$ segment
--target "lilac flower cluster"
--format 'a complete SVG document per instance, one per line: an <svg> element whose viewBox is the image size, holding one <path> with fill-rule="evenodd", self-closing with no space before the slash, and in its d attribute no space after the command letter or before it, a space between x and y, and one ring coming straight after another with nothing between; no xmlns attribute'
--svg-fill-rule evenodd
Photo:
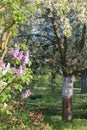
<svg viewBox="0 0 87 130"><path fill-rule="evenodd" d="M16 76L21 76L25 75L25 70L27 63L28 65L29 59L29 51L20 51L19 47L16 47L13 49L14 48L10 49L10 58L13 60L19 60L20 61L20 65L17 69L17 70L16 74L15 72Z"/></svg>
<svg viewBox="0 0 87 130"><path fill-rule="evenodd" d="M29 51L21 51L20 52L19 47L15 47L15 48L10 50L10 58L12 59L16 59L22 62L20 63L25 66L27 63L28 65L29 59Z"/></svg>
<svg viewBox="0 0 87 130"><path fill-rule="evenodd" d="M23 70L22 65L20 65L17 70L15 74L17 75L15 76L23 76L24 74Z"/></svg>
<svg viewBox="0 0 87 130"><path fill-rule="evenodd" d="M22 59L22 64L24 65L28 64L29 60L29 52L28 51L24 51Z"/></svg>
<svg viewBox="0 0 87 130"><path fill-rule="evenodd" d="M31 93L30 89L27 89L26 91L22 93L22 97L23 99L28 97L32 94Z"/></svg>
<svg viewBox="0 0 87 130"><path fill-rule="evenodd" d="M22 60L23 56L23 51L20 51L17 56L18 61L19 60Z"/></svg>
<svg viewBox="0 0 87 130"><path fill-rule="evenodd" d="M10 58L13 59L17 58L17 57L19 53L19 47L15 47L14 50L12 47L10 50Z"/></svg>

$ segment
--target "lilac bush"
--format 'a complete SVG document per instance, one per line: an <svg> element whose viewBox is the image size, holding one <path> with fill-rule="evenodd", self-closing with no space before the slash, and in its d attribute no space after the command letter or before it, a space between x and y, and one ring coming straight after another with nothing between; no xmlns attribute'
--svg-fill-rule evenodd
<svg viewBox="0 0 87 130"><path fill-rule="evenodd" d="M14 94L15 96L16 94L15 93L19 92L21 96L21 100L22 99L28 98L31 94L31 92L29 88L29 84L33 77L32 76L32 72L28 65L29 61L29 51L27 50L21 50L20 47L17 47L9 49L8 55L7 56L9 63L4 63L4 61L1 56L0 59L0 110L1 110L0 112L7 114L10 112L8 111L9 105L9 98L11 101L11 96L12 98ZM6 104L6 107L4 107L5 105L3 104ZM16 62L19 61L21 62ZM12 94L10 93L13 93L13 95ZM28 89L27 87L28 85Z"/></svg>

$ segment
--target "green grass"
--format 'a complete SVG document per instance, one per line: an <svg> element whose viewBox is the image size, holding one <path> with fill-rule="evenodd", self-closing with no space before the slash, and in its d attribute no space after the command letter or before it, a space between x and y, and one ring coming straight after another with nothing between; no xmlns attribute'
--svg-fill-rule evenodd
<svg viewBox="0 0 87 130"><path fill-rule="evenodd" d="M34 100L29 99L29 97L26 101L25 99L25 103L24 110L22 111L17 110L15 114L17 118L16 124L13 124L17 126L13 129L13 127L9 124L5 122L1 122L0 125L0 130L38 130L36 129L29 129L29 122L30 124L29 115L29 111L31 111L42 112L44 117L44 122L50 123L49 124L52 129L53 130L86 130L87 128L87 94L82 94L81 95L79 87L74 89L73 102L73 114L74 118L72 123L67 123L62 121L61 116L61 112L62 108L61 103L61 88L57 89L57 87L53 93L49 87L48 89L43 91L40 86L40 88L35 89L35 91L33 88L32 93L33 95L37 95L40 94L41 96L41 98L37 98ZM25 126L24 127L20 129L20 122L18 122L18 120L22 120ZM49 130L51 129L47 129L45 130ZM7 124L7 128L6 126Z"/></svg>
<svg viewBox="0 0 87 130"><path fill-rule="evenodd" d="M87 128L87 94L82 94L81 95L80 90L79 88L75 88L74 90L73 101L73 114L74 118L72 123L67 123L62 121L61 116L61 109L62 111L61 104L61 89L56 89L56 91L57 92L53 93L50 91L48 91L44 92L39 90L38 93L41 93L43 96L43 98L39 99L34 100L36 101L31 101L30 99L29 104L33 104L31 106L31 108L37 111L42 111L44 113L45 121L49 123L53 128L53 130L86 130ZM35 103L36 107L34 105Z"/></svg>

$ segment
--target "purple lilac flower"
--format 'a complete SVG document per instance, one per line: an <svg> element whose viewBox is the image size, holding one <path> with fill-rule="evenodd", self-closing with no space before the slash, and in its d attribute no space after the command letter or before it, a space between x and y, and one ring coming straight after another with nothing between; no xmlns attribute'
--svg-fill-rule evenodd
<svg viewBox="0 0 87 130"><path fill-rule="evenodd" d="M15 48L10 50L10 57L12 58L16 58L19 52L19 47L15 47Z"/></svg>
<svg viewBox="0 0 87 130"><path fill-rule="evenodd" d="M22 65L20 65L16 73L16 76L23 76L24 74L23 70Z"/></svg>
<svg viewBox="0 0 87 130"><path fill-rule="evenodd" d="M29 51L24 51L23 55L24 53L24 56L29 57Z"/></svg>
<svg viewBox="0 0 87 130"><path fill-rule="evenodd" d="M22 61L22 65L24 65L28 64L29 60L29 51L25 51L23 54Z"/></svg>
<svg viewBox="0 0 87 130"><path fill-rule="evenodd" d="M22 65L24 65L28 64L29 59L28 58L28 57L23 56L22 59Z"/></svg>
<svg viewBox="0 0 87 130"><path fill-rule="evenodd" d="M31 93L30 89L27 89L26 91L22 93L22 98L26 98L30 96L31 94Z"/></svg>
<svg viewBox="0 0 87 130"><path fill-rule="evenodd" d="M19 60L22 60L23 55L23 51L20 51L17 56L18 61Z"/></svg>

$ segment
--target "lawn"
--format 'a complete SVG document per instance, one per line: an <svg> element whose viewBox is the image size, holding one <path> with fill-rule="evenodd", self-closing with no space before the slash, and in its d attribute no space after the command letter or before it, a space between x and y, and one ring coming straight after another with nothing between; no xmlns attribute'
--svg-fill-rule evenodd
<svg viewBox="0 0 87 130"><path fill-rule="evenodd" d="M44 87L39 86L35 88L32 88L32 95L27 99L21 103L14 105L15 112L12 113L14 113L11 118L11 115L9 120L8 117L4 117L3 119L0 118L1 121L0 126L0 130L86 130L87 128L87 94L81 94L80 91L81 91L80 88L75 87L74 89L73 104L73 118L74 118L72 123L67 123L62 121L61 116L62 107L61 106L61 88L60 86L58 87L54 85L54 91L52 91L53 89L52 87L48 87L44 89L42 88ZM31 123L35 121L36 116L32 118L32 117L29 116L30 112L41 113L42 113L43 116L44 117L37 121L37 124ZM44 125L48 125L50 127L44 128L46 127L42 128L43 123ZM39 124L40 128L37 127ZM31 126L32 124L33 126L33 127Z"/></svg>
<svg viewBox="0 0 87 130"><path fill-rule="evenodd" d="M31 108L37 111L41 111L44 115L44 120L50 124L52 126L53 130L86 130L87 128L87 94L81 94L80 92L80 88L74 88L73 105L73 113L74 113L73 115L74 119L72 123L69 123L71 124L62 121L61 118L61 110L62 112L61 103L61 87L60 89L56 89L56 90L53 94L49 89L47 92L47 90L43 92L44 91L38 90L38 94L42 94L42 97L40 98L38 98L32 101L32 100L29 101L29 105L31 105Z"/></svg>

